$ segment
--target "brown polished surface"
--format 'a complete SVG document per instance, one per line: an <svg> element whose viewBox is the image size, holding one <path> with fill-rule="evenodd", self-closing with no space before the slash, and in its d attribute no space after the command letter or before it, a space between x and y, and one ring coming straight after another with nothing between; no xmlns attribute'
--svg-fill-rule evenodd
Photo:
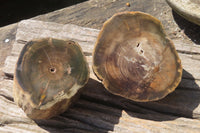
<svg viewBox="0 0 200 133"><path fill-rule="evenodd" d="M94 57L93 60L94 64L93 69L96 74L102 81L104 85L109 91L113 93L135 101L152 101L160 99L164 97L175 89L181 80L182 70L181 62L175 49L173 43L169 40L165 34L164 30L159 20L147 14L140 12L125 12L123 13L119 13L115 15L105 23L98 37L94 53Z"/></svg>

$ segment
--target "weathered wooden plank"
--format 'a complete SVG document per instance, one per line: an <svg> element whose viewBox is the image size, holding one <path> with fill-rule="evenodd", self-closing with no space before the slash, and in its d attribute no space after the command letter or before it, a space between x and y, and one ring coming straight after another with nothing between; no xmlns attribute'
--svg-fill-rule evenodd
<svg viewBox="0 0 200 133"><path fill-rule="evenodd" d="M15 65L17 61L18 57L19 56L8 56L5 61L5 62L4 66L3 71L7 76L11 76L12 77L14 73Z"/></svg>
<svg viewBox="0 0 200 133"><path fill-rule="evenodd" d="M59 117L55 118L55 119L40 121L34 121L27 117L23 111L12 101L0 95L0 103L1 101L0 108L1 108L0 113L0 130L2 125L4 127L3 131L9 131L12 129L14 130L16 127L16 131L23 132L27 132L32 130L34 132L39 132L44 131L41 127L37 126L37 124L41 126L43 126L48 129L49 128L55 128L59 133L59 128L63 129L68 128L73 128L78 127L76 128L81 128L87 131L88 130L94 130L92 131L98 130L98 129L87 124L82 123L72 119L66 118L62 118L62 121L59 120ZM9 109L7 106L5 105L9 105ZM12 88L12 86L9 87ZM37 129L34 129L35 128Z"/></svg>
<svg viewBox="0 0 200 133"><path fill-rule="evenodd" d="M26 42L35 38L50 37L52 37L60 39L71 39L78 42L87 56L91 56L96 39L99 32L99 30L88 28L86 28L74 25L68 24L65 25L47 22L38 21L34 20L24 20L19 23L19 26L17 30L16 40L14 44L13 43L13 48L11 52L15 57L10 57L6 60L5 67L3 70L6 74L11 75L13 75L14 65L16 62L17 56L20 52ZM181 42L176 40L175 43L176 49L178 50L180 57L182 61L183 67L188 74L183 74L183 78L187 78L199 80L200 78L200 69L198 69L200 66L200 61L199 63L200 55L200 46L194 45L189 45L186 43ZM192 63L196 67L190 67Z"/></svg>
<svg viewBox="0 0 200 133"><path fill-rule="evenodd" d="M102 103L106 103L110 105L117 106L121 107L119 108L124 108L131 111L136 112L143 112L144 110L139 109L135 106L139 106L149 110L148 111L152 110L157 112L161 112L167 114L192 118L200 119L200 91L191 90L186 88L184 89L177 89L172 93L163 99L155 102L148 102L144 103L134 102L123 98L118 96L114 96L104 89L104 88L98 81L94 80L91 79L86 86L86 88L91 91L85 91L81 94L86 98L90 98L94 101L97 101ZM95 87L93 87L93 84L95 84ZM93 89L96 88L98 89Z"/></svg>
<svg viewBox="0 0 200 133"><path fill-rule="evenodd" d="M199 107L200 99L199 101L200 92L194 90L200 90L199 85L200 87L200 63L198 60L199 53L198 52L199 47L195 46L193 50L192 50L192 46L185 47L188 44L184 44L185 46L183 46L177 43L180 48L179 51L179 55L182 61L183 66L184 70L183 75L183 79L179 86L183 90L178 90L173 93L166 98L160 101L156 102L144 103L146 104L140 103L131 103L142 106L145 108L154 110L160 112L169 113L186 117L195 118L200 119L200 105ZM5 64L4 72L9 75L13 75L14 69L18 55L21 49L20 48L28 41L35 38L45 37L49 37L51 36L62 39L71 36L70 40L71 39L75 38L75 40L79 42L86 56L91 70L90 77L96 80L96 77L95 77L91 67L92 63L92 55L91 57L93 46L94 48L95 39L98 33L98 30L90 29L77 26L73 25L64 25L52 23L38 21L30 20L26 20L19 23L19 27L17 31L16 39L17 39L13 46L12 55L7 57ZM92 91L88 94L85 95L89 97L94 96L100 97L99 99L103 98L107 93L99 96L97 95L103 93L96 92L92 93ZM119 101L117 96L115 97L116 101ZM67 28L69 32L64 32ZM184 101L184 97L189 99ZM192 63L195 67L191 68ZM115 102L111 99L110 103ZM45 34L39 34L45 32ZM58 35L54 34L58 32ZM74 31L69 28L71 27ZM66 28L61 28L64 26ZM58 27L58 30L56 28L54 27ZM188 47L191 47L189 50ZM96 84L99 82L93 83ZM120 104L123 105L123 103ZM184 107L184 109L181 108ZM97 86L92 86L95 87ZM108 101L103 101L106 102Z"/></svg>
<svg viewBox="0 0 200 133"><path fill-rule="evenodd" d="M14 56L8 56L5 62L5 66L3 70L6 75L7 75L13 76L13 74L18 55L23 47L27 41L29 41L33 39L47 37L51 37L61 39L70 39L78 42L82 48L85 54L89 59L92 54L91 52L93 49L94 45L97 35L99 32L99 30L88 28L86 28L74 25L69 24L65 25L53 23L39 21L31 20L27 20L20 22L17 31L16 40L13 45L13 47L11 53Z"/></svg>
<svg viewBox="0 0 200 133"><path fill-rule="evenodd" d="M82 47L85 52L92 52L94 44L95 44L97 36L99 32L99 30L90 28L81 27L76 25L68 24L64 25L50 22L45 22L33 20L24 20L19 23L16 38L17 41L13 44L12 54L16 54L18 55L20 53L21 49L24 45L25 42L31 40L35 38L50 37L52 37L60 39L71 39L78 42ZM183 53L196 54L194 55L199 54L200 56L200 46L188 44L182 41L178 40L174 40L174 43L178 52Z"/></svg>
<svg viewBox="0 0 200 133"><path fill-rule="evenodd" d="M70 39L78 42L81 46L85 53L86 52L91 52L93 49L94 44L96 40L99 30L88 28L78 26L70 24L63 25L61 24L46 22L31 20L24 20L19 23L18 26L15 43L13 45L12 54L18 55L26 42L37 38L43 38L50 37L60 39Z"/></svg>
<svg viewBox="0 0 200 133"><path fill-rule="evenodd" d="M48 14L37 16L35 19L44 21L62 23L60 24L72 23L81 26L94 28L98 28L100 29L104 21L115 13L117 12L131 10L129 11L137 10L147 12L161 20L163 23L167 33L170 37L174 39L175 44L178 43L178 51L181 53L192 55L194 59L199 59L199 50L192 47L197 47L193 44L200 42L193 39L199 40L199 34L197 35L195 31L195 26L189 24L181 19L180 23L174 21L176 19L176 15L172 14L170 7L166 4L164 0L136 0L132 1L116 0L107 0L101 1L91 0L80 4L59 10ZM83 94L84 99L75 104L78 106L82 103L82 107L88 107L92 110L98 109L105 113L110 112L109 114L112 115L112 113L118 116L116 122L113 123L113 129L111 125L111 131L101 131L104 132L117 132L122 133L137 132L181 132L179 133L188 132L199 132L199 124L198 120L196 120L178 117L171 117L167 114L166 117L158 115L157 114L153 115L151 108L141 107L138 104L139 108L135 103L128 104L124 104L127 108L124 113L119 113L123 111L117 107L112 109L113 105L112 103L99 101L99 99L108 99L107 96L96 98L98 100L91 99L94 101L89 100L89 104L84 102L86 96L86 102L89 96L88 94ZM1 122L2 119L7 119L9 115L9 112L6 112L1 119L2 114L0 112L0 132L17 132L22 128L21 132L31 132L28 128L33 129L37 132L84 132L82 133L91 132L95 132L95 127L85 128L79 129L80 125L85 126L87 125L80 122L76 120L69 119L66 117L59 116L52 120L37 122L39 126L32 124L28 122L24 124L23 122L16 121L14 116L9 117L9 123L5 122L3 125ZM1 44L6 45L10 45L15 40L16 26L9 26L8 28L6 27L0 28L0 36ZM185 78L181 81L180 87L184 89L199 89L199 80L194 80L193 79L191 83L192 74L185 71L184 73L190 77L189 79ZM0 93L3 97L7 93L7 97L9 97L8 92L6 89L8 87L4 87L3 92L1 89ZM140 111L144 113L148 111L152 113L143 115L137 115L134 110ZM129 121L125 122L127 123L121 122L122 117ZM131 7L126 7L126 2L130 2ZM8 38L10 40L9 43L5 43L4 40ZM1 56L5 53L1 52L6 50L1 49L0 54ZM9 102L5 105L9 108L10 104L13 105ZM101 87L90 87L97 89L101 89ZM22 121L25 119L17 115ZM92 102L94 102L95 106L92 106ZM73 108L72 113L77 108ZM135 129L129 128L125 128L129 126ZM115 102L119 100L114 98ZM183 97L184 101L188 100ZM127 112L131 110L131 114ZM99 116L92 119L98 118L99 120ZM193 96L187 98L189 99L193 97ZM28 127L23 129L24 126ZM154 106L153 104L148 106ZM144 127L144 130L140 129ZM154 120L151 119L153 116ZM189 103L193 102L191 100ZM160 106L155 106L158 108ZM125 117L127 115L130 117ZM1 58L2 62L3 58ZM91 97L95 97L95 95ZM71 126L67 126L70 124Z"/></svg>
<svg viewBox="0 0 200 133"><path fill-rule="evenodd" d="M192 79L200 80L200 60L195 57L197 55L187 54L179 53L179 56L181 60L182 65L184 70L183 74L183 78Z"/></svg>
<svg viewBox="0 0 200 133"><path fill-rule="evenodd" d="M12 94L12 90L13 82L12 80L4 80L6 81L1 82L3 81L0 82L0 95L1 95L7 98L8 99L13 100Z"/></svg>
<svg viewBox="0 0 200 133"><path fill-rule="evenodd" d="M117 132L121 133L140 132L167 132L165 133L174 132L191 132L195 133L200 131L200 121L198 120L166 115L153 111L145 109L139 105L135 105L129 100L124 99L113 95L104 90L100 83L95 84L90 82L84 89L84 93L83 93L78 101L70 109L59 116L57 116L49 120L42 120L34 121L28 118L22 110L11 100L9 100L13 98L7 98L2 95L3 91L0 91L0 109L1 107L0 114L0 132L10 132L14 131L19 132L70 132L78 132L82 133L91 132ZM0 82L0 86L6 86L9 97L12 97L12 80ZM10 105L8 109L6 105ZM165 128L165 130L162 129Z"/></svg>
<svg viewBox="0 0 200 133"><path fill-rule="evenodd" d="M195 44L190 44L186 42L182 39L181 40L179 39L172 39L175 45L176 49L179 53L191 54L192 55L200 55L200 46Z"/></svg>
<svg viewBox="0 0 200 133"><path fill-rule="evenodd" d="M4 132L11 133L16 132L20 133L24 132L35 133L37 132L40 133L38 132L43 133L47 133L49 132L41 128L40 127L39 129L37 125L33 125L27 124L15 123L17 124L10 124L0 125L3 127L0 127L0 132Z"/></svg>

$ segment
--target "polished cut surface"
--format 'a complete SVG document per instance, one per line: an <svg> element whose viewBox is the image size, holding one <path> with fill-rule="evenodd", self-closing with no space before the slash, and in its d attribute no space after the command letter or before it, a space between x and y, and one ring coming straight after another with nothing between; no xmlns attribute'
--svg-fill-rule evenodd
<svg viewBox="0 0 200 133"><path fill-rule="evenodd" d="M80 88L84 86L88 80L89 76L89 72L88 65L82 51L80 47L76 42L68 40L60 40L49 38L44 39L36 40L31 41L26 44L22 50L17 62L14 77L14 99L17 103L25 112L28 116L34 119L43 119L52 117L65 111L71 103L72 99L77 95Z"/></svg>
<svg viewBox="0 0 200 133"><path fill-rule="evenodd" d="M147 14L140 12L123 12L115 15L110 19L104 23L104 25L98 37L93 55L93 69L98 78L102 81L106 89L115 94L136 101L144 102L147 101L154 101L160 99L164 97L168 94L175 90L181 79L182 73L182 69L181 62L175 49L173 44L167 37L159 20Z"/></svg>

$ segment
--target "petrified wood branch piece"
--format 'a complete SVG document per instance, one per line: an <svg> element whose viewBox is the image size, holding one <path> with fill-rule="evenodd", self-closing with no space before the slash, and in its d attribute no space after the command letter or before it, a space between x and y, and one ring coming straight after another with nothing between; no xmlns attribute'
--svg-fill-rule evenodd
<svg viewBox="0 0 200 133"><path fill-rule="evenodd" d="M136 101L144 102L147 101L154 101L160 99L164 97L176 89L181 79L182 75L182 69L181 62L178 55L172 42L166 35L160 21L153 17L147 14L140 12L125 12L123 13L119 13L115 15L105 23L98 37L93 55L93 69L97 76L103 83L106 89L115 94Z"/></svg>
<svg viewBox="0 0 200 133"><path fill-rule="evenodd" d="M37 119L44 119L49 118L56 115L64 112L78 95L81 87L82 87L87 83L89 76L89 68L84 55L80 47L76 42L68 40L60 40L49 38L44 39L36 40L31 41L26 44L22 50L17 62L14 77L14 98L15 102L19 105L30 118Z"/></svg>

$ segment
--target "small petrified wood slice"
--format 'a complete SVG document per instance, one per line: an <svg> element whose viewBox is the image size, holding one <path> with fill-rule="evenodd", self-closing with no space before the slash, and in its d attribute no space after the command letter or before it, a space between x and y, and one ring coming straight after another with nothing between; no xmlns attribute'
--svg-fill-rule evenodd
<svg viewBox="0 0 200 133"><path fill-rule="evenodd" d="M87 83L89 76L89 70L88 65L81 49L77 43L73 41L67 40L60 40L49 38L44 39L36 40L31 41L26 44L22 50L17 62L14 77L14 98L15 102L19 105L30 118L35 119L46 119L52 117L61 113L65 111L76 97L77 97L81 87L82 87Z"/></svg>
<svg viewBox="0 0 200 133"><path fill-rule="evenodd" d="M200 26L200 0L166 0L166 1L173 10L180 15L189 21L194 23Z"/></svg>
<svg viewBox="0 0 200 133"><path fill-rule="evenodd" d="M168 94L175 90L181 79L182 73L182 69L181 62L176 51L174 46L172 42L167 38L163 28L159 20L147 14L139 12L126 12L122 13L119 13L115 15L105 23L98 37L94 51L93 56L93 69L98 78L101 80L107 90L114 94L136 101L144 102L147 101L152 101L160 99L164 97Z"/></svg>

